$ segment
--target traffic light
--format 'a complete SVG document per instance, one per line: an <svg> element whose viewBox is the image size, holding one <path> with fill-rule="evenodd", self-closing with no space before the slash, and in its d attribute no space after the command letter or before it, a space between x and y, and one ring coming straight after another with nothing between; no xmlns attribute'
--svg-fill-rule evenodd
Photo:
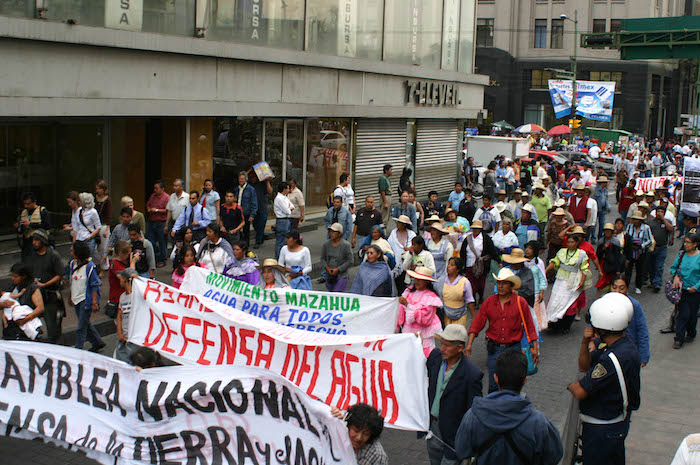
<svg viewBox="0 0 700 465"><path fill-rule="evenodd" d="M581 120L579 119L570 119L569 122L569 126L571 129L575 129L580 128L581 124Z"/></svg>

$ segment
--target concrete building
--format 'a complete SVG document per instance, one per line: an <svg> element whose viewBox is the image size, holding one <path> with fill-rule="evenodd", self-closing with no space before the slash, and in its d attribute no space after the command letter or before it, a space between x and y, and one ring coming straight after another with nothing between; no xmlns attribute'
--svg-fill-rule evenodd
<svg viewBox="0 0 700 465"><path fill-rule="evenodd" d="M620 29L621 19L632 18L680 16L686 13L686 0L595 0L575 1L553 0L479 0L477 7L477 41L476 66L479 73L489 75L491 83L485 92L485 105L494 121L505 119L516 125L526 123L536 123L548 128L558 124L567 124L568 116L557 120L554 114L548 88L548 80L555 77L547 68L569 70L576 38L574 23L561 17L565 15L572 20L578 17L578 32L608 32ZM687 101L687 77L675 61L621 61L619 51L612 49L582 49L578 46L578 61L577 80L616 81L612 122L582 121L585 126L623 129L652 137L671 137L674 126L678 126L682 103Z"/></svg>
<svg viewBox="0 0 700 465"><path fill-rule="evenodd" d="M343 171L351 172L360 206L366 194L376 194L382 164L393 163L397 186L403 165L414 167L416 187L423 196L432 188L447 194L455 180L463 127L483 110L483 90L489 78L474 73L475 0L11 0L0 2L0 54L4 59L0 91L0 201L7 235L19 209L21 193L32 190L51 211L55 225L68 222L65 194L70 190L93 191L95 179L106 178L115 204L125 193L134 198L136 208L142 211L156 179L185 178L188 189L200 189L205 178L213 178L221 194L236 183L237 174L263 159L269 162L277 179L296 178L304 193L310 212L324 210L327 197Z"/></svg>

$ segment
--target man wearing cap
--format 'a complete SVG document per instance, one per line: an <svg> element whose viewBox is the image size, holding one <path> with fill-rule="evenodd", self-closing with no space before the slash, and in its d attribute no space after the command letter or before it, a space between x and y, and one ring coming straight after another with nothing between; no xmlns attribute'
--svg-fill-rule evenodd
<svg viewBox="0 0 700 465"><path fill-rule="evenodd" d="M521 280L509 268L502 268L498 274L493 276L497 283L497 293L485 299L471 325L469 332L469 339L465 350L467 357L471 356L473 341L487 323L486 338L488 357L489 379L489 393L496 391L498 387L494 377L496 366L496 360L501 352L508 350L520 350L520 346L523 335L523 325L528 334L529 340L533 341L532 356L536 365L539 360L539 354L536 331L527 302L523 297L513 293L512 291L521 287Z"/></svg>
<svg viewBox="0 0 700 465"><path fill-rule="evenodd" d="M540 237L543 233L548 219L548 214L552 207L552 200L545 194L546 188L542 183L537 182L534 186L535 193L530 203L534 208L537 214Z"/></svg>
<svg viewBox="0 0 700 465"><path fill-rule="evenodd" d="M632 271L636 266L635 289L635 294L641 294L641 289L646 279L646 271L645 267L647 262L649 248L651 247L653 235L650 228L645 222L645 218L640 211L629 217L630 224L626 226L625 233L629 235L632 241L632 247L631 256L628 261L625 273L628 281L631 282Z"/></svg>
<svg viewBox="0 0 700 465"><path fill-rule="evenodd" d="M352 234L352 248L356 247L356 243L362 245L367 237L370 233L373 226L381 226L383 222L382 216L380 211L374 207L374 198L368 195L365 200L365 206L357 211Z"/></svg>
<svg viewBox="0 0 700 465"><path fill-rule="evenodd" d="M663 279L664 265L667 254L667 247L673 245L674 241L674 227L665 217L666 209L662 206L658 206L655 211L653 218L648 219L647 222L656 243L653 251L650 252L648 256L649 261L648 265L650 280L650 285L653 289L655 293L659 292L663 284Z"/></svg>
<svg viewBox="0 0 700 465"><path fill-rule="evenodd" d="M323 244L321 256L321 264L326 273L325 281L328 292L345 292L348 286L348 269L353 265L352 250L350 243L343 239L343 226L338 223L334 223L328 227L330 239Z"/></svg>
<svg viewBox="0 0 700 465"><path fill-rule="evenodd" d="M591 207L590 202L593 202L589 197L585 195L584 183L579 183L574 186L575 194L577 194L569 199L568 210L573 217L575 223L582 227L584 227L589 222L591 214Z"/></svg>
<svg viewBox="0 0 700 465"><path fill-rule="evenodd" d="M610 209L608 198L608 178L605 176L600 176L597 181L593 198L597 204L598 210L597 220L598 224L598 233L597 238L600 239L603 235L603 228L605 224L605 218Z"/></svg>
<svg viewBox="0 0 700 465"><path fill-rule="evenodd" d="M585 465L602 464L623 465L625 461L625 453L624 442L629 430L631 412L638 409L641 403L640 390L640 375L641 361L637 347L624 334L633 314L633 304L624 294L612 292L595 301L590 308L590 326L585 329L578 358L579 370L586 373L579 381L569 384L568 389L575 398L579 400L580 418L583 424L582 433L582 443L583 461ZM588 347L592 341L597 348L591 352ZM594 340L596 333L599 338Z"/></svg>
<svg viewBox="0 0 700 465"><path fill-rule="evenodd" d="M455 437L461 421L466 412L471 408L474 398L482 396L482 383L483 373L463 354L467 338L466 328L458 324L449 324L435 336L440 340L440 348L433 349L426 362L429 378L428 394L430 410L430 430L435 437L426 441L431 465L455 465L459 463L454 452Z"/></svg>
<svg viewBox="0 0 700 465"><path fill-rule="evenodd" d="M535 212L535 208L531 204L527 204L522 207L521 218L516 227L514 233L518 237L519 247L524 250L525 244L531 241L539 241L541 235L538 223L532 218Z"/></svg>
<svg viewBox="0 0 700 465"><path fill-rule="evenodd" d="M60 286L64 273L64 266L59 255L54 249L49 247L49 237L44 229L35 229L29 237L33 248L24 259L23 263L29 267L41 291L44 302L44 309L43 316L46 322L49 342L56 343L61 335L58 323L58 311L62 304L60 297Z"/></svg>

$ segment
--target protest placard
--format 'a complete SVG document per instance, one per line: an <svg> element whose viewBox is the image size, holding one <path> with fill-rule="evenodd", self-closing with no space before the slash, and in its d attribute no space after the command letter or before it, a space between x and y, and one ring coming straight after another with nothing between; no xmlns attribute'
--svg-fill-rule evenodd
<svg viewBox="0 0 700 465"><path fill-rule="evenodd" d="M698 215L700 212L700 160L692 157L684 157L684 161L683 178L684 176L682 195L681 210L685 213Z"/></svg>
<svg viewBox="0 0 700 465"><path fill-rule="evenodd" d="M427 374L421 341L415 334L395 334L380 336L345 336L311 332L284 326L254 316L202 296L188 293L153 280L134 279L128 333L130 342L151 348L179 363L204 366L225 365L262 367L283 376L314 398L342 409L359 402L370 404L380 410L388 423L396 428L424 431L428 428Z"/></svg>
<svg viewBox="0 0 700 465"><path fill-rule="evenodd" d="M397 298L385 298L343 293L336 293L287 289L275 289L274 293L265 291L259 287L198 267L190 267L187 271L180 289L187 292L204 296L252 315L283 325L307 331L332 334L351 335L380 335L394 333L397 324L399 306Z"/></svg>
<svg viewBox="0 0 700 465"><path fill-rule="evenodd" d="M0 422L3 435L30 439L39 438L57 445L83 452L104 464L293 464L356 464L345 424L331 416L329 407L312 399L283 377L259 368L201 367L182 366L155 368L142 371L111 358L67 347L30 342L0 341Z"/></svg>

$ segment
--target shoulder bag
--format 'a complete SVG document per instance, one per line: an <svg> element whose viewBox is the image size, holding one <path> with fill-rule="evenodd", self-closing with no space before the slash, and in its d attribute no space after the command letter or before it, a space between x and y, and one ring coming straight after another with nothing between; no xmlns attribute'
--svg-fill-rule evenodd
<svg viewBox="0 0 700 465"><path fill-rule="evenodd" d="M674 281L675 277L679 275L681 265L685 252L684 250L680 250L678 257L679 257L678 269L676 273L672 275L670 279L665 283L664 288L665 294L667 299L674 305L678 304L681 298L681 288L674 288Z"/></svg>
<svg viewBox="0 0 700 465"><path fill-rule="evenodd" d="M530 340L525 321L520 296L517 296L517 301L523 327L523 336L521 340L521 350L526 357L528 362L528 376L536 374L538 371L538 365L534 363L531 349L533 345L533 341Z"/></svg>

